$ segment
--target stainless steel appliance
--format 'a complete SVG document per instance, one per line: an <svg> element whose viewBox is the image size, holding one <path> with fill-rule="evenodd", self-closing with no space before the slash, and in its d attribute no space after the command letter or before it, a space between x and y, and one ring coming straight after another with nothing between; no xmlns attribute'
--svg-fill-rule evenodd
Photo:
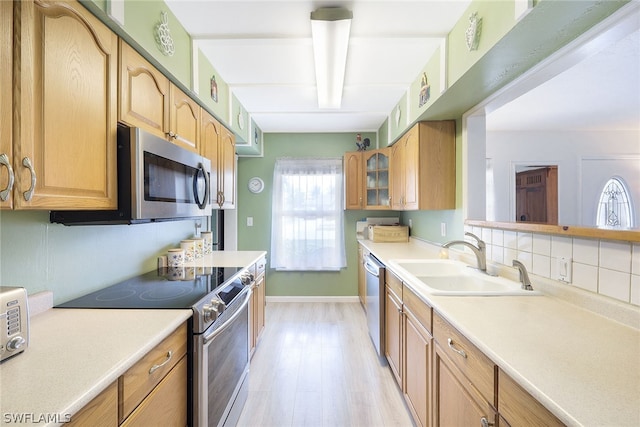
<svg viewBox="0 0 640 427"><path fill-rule="evenodd" d="M368 254L364 258L364 267L366 271L366 303L367 309L366 311L369 334L379 357L384 357L384 312L385 290L385 266L374 255Z"/></svg>
<svg viewBox="0 0 640 427"><path fill-rule="evenodd" d="M247 397L249 362L249 303L253 275L244 267L199 268L193 270L185 266L186 272L177 273L175 268L162 268L56 306L58 308L137 308L176 309L192 308L193 315L189 322L189 417L188 424L196 427L235 425Z"/></svg>
<svg viewBox="0 0 640 427"><path fill-rule="evenodd" d="M0 361L3 361L22 352L28 347L29 337L29 317L27 293L25 289L21 287L0 287Z"/></svg>
<svg viewBox="0 0 640 427"><path fill-rule="evenodd" d="M129 224L207 216L212 212L210 183L211 165L210 160L138 128L119 126L117 136L118 209L114 210L88 211L51 211L50 222L70 225L95 224Z"/></svg>

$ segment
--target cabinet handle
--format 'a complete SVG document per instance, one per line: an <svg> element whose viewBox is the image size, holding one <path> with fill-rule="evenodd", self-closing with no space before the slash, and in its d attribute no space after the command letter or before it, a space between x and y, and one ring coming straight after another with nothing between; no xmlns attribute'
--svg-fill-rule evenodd
<svg viewBox="0 0 640 427"><path fill-rule="evenodd" d="M487 427L494 426L495 424L488 421L489 420L485 417L482 417L480 421L481 425L481 427Z"/></svg>
<svg viewBox="0 0 640 427"><path fill-rule="evenodd" d="M460 355L464 358L467 358L467 355L463 350L455 348L454 345L453 340L450 338L448 338L448 344L449 348Z"/></svg>
<svg viewBox="0 0 640 427"><path fill-rule="evenodd" d="M24 196L25 201L31 201L35 189L36 183L36 174L32 164L29 158L25 157L22 162L23 166L29 169L31 177L31 185L29 189L23 193L23 198Z"/></svg>
<svg viewBox="0 0 640 427"><path fill-rule="evenodd" d="M178 135L173 132L170 131L166 133L167 136L172 139L176 139Z"/></svg>
<svg viewBox="0 0 640 427"><path fill-rule="evenodd" d="M8 182L7 186L4 190L0 191L0 200L5 201L7 200L12 190L14 183L14 173L8 158L7 154L3 153L0 156L0 165L6 165L8 172Z"/></svg>
<svg viewBox="0 0 640 427"><path fill-rule="evenodd" d="M151 367L149 371L149 375L150 375L158 369L162 368L164 366L168 363L169 363L172 358L172 351L168 351L166 355L166 360L162 363L160 364L156 364Z"/></svg>

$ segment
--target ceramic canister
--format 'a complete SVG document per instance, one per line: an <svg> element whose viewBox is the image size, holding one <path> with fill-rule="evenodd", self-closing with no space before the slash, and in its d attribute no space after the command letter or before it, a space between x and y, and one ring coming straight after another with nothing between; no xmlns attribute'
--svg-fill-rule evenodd
<svg viewBox="0 0 640 427"><path fill-rule="evenodd" d="M185 253L184 249L169 249L167 255L167 261L168 267L180 267L184 265L185 257Z"/></svg>

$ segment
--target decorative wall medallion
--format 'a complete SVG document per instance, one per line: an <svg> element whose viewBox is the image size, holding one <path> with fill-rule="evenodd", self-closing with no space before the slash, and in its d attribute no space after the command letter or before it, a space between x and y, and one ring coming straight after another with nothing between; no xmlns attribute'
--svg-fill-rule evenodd
<svg viewBox="0 0 640 427"><path fill-rule="evenodd" d="M254 144L258 145L258 138L259 138L257 129L254 128Z"/></svg>
<svg viewBox="0 0 640 427"><path fill-rule="evenodd" d="M480 39L482 27L482 18L479 18L477 12L473 12L469 17L469 25L465 32L466 43L469 51L477 50Z"/></svg>
<svg viewBox="0 0 640 427"><path fill-rule="evenodd" d="M427 103L429 101L430 97L430 86L428 83L426 72L423 72L421 80L421 84L419 96L419 107L421 107Z"/></svg>
<svg viewBox="0 0 640 427"><path fill-rule="evenodd" d="M218 89L215 75L212 75L211 79L210 80L210 85L211 97L213 101L217 103L218 101Z"/></svg>
<svg viewBox="0 0 640 427"><path fill-rule="evenodd" d="M174 56L175 50L174 43L170 31L168 23L168 14L165 12L161 12L161 21L156 25L155 32L155 38L159 49L164 55L169 56Z"/></svg>
<svg viewBox="0 0 640 427"><path fill-rule="evenodd" d="M401 110L400 106L397 106L395 114L395 121L396 127L399 126L400 121L401 117Z"/></svg>

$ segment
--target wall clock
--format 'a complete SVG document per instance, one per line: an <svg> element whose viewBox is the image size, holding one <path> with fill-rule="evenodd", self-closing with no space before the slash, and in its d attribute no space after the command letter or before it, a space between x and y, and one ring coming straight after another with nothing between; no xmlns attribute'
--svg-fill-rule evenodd
<svg viewBox="0 0 640 427"><path fill-rule="evenodd" d="M259 193L263 191L265 186L264 182L261 178L257 177L254 177L249 180L248 185L248 189L253 193Z"/></svg>

